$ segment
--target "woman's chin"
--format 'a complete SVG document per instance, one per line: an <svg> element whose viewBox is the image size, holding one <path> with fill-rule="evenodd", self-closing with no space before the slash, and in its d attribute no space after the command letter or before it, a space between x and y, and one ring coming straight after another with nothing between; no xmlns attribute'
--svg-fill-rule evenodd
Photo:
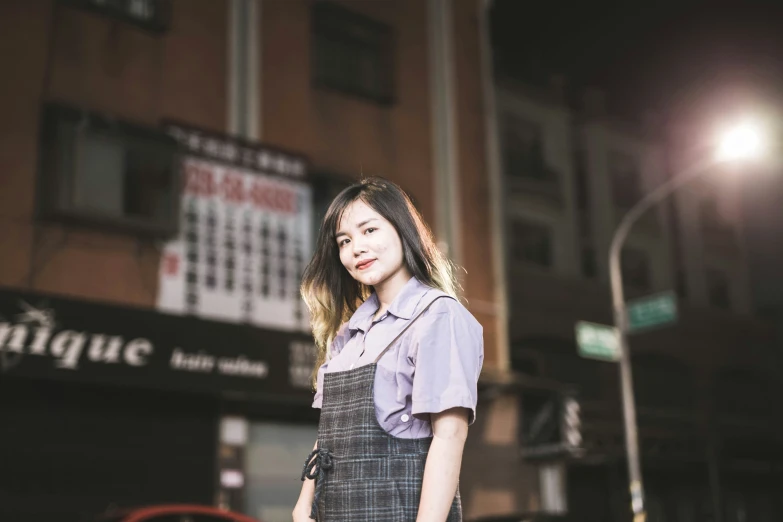
<svg viewBox="0 0 783 522"><path fill-rule="evenodd" d="M361 283L367 286L374 286L378 284L381 280L380 274L360 274L357 280Z"/></svg>

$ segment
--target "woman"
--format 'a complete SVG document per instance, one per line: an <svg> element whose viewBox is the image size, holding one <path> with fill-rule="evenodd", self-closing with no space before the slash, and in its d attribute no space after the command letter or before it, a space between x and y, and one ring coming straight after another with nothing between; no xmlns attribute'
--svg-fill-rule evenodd
<svg viewBox="0 0 783 522"><path fill-rule="evenodd" d="M452 266L435 245L432 235L406 194L393 183L378 178L361 181L343 190L330 205L321 227L315 253L303 276L302 293L311 313L314 336L319 350L313 407L321 409L318 439L302 473L303 488L293 513L294 522L371 521L462 521L458 482L463 449L468 427L475 417L477 379L483 362L482 327L456 299L457 285Z"/></svg>

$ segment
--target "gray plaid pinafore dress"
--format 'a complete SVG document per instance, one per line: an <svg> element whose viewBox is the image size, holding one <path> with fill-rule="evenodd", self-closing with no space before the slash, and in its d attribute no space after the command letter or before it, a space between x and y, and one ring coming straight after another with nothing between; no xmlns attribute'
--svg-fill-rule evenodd
<svg viewBox="0 0 783 522"><path fill-rule="evenodd" d="M378 424L374 401L374 380L378 361L403 334L439 296L426 306L379 355L373 363L350 370L324 374L323 399L318 436L318 445L306 461L301 480L314 477L316 489L310 517L322 522L415 522L418 511L426 458L432 438L404 439L390 435ZM458 490L446 522L462 522L462 513L460 495Z"/></svg>

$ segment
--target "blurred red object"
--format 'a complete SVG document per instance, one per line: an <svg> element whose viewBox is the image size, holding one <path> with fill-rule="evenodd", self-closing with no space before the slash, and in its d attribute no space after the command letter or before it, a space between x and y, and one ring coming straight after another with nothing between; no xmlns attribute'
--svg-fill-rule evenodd
<svg viewBox="0 0 783 522"><path fill-rule="evenodd" d="M180 504L171 504L128 509L118 509L109 511L97 518L95 522L158 522L170 522L177 519L173 517L180 517L181 522L191 522L195 516L199 522L262 522L246 515L216 508L211 506Z"/></svg>
<svg viewBox="0 0 783 522"><path fill-rule="evenodd" d="M163 260L163 264L166 275L171 276L177 275L179 269L180 259L178 255L174 254L166 254Z"/></svg>

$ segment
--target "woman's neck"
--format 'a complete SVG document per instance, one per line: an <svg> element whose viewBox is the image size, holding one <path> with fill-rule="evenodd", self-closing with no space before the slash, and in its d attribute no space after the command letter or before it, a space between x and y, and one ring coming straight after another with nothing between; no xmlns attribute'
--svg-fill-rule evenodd
<svg viewBox="0 0 783 522"><path fill-rule="evenodd" d="M382 283L374 286L374 289L379 303L379 307L374 318L376 319L383 315L388 309L391 304L405 285L412 277L408 271L404 270L399 272Z"/></svg>

